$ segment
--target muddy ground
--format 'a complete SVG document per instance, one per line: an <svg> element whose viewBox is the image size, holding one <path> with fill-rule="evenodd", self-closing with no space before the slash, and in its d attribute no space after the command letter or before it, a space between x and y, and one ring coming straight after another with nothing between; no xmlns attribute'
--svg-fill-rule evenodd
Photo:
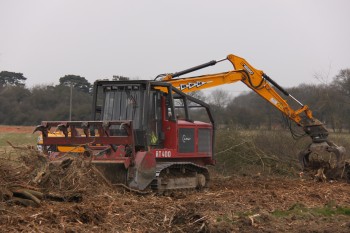
<svg viewBox="0 0 350 233"><path fill-rule="evenodd" d="M179 192L160 196L153 193L144 195L132 193L120 188L100 190L95 194L85 195L80 203L69 202L43 201L41 207L26 207L4 202L0 204L0 223L2 232L13 232L17 231L32 232L350 232L350 215L348 207L350 207L350 185L343 182L321 183L310 180L258 176L260 177L215 177L211 182L210 189L192 192Z"/></svg>

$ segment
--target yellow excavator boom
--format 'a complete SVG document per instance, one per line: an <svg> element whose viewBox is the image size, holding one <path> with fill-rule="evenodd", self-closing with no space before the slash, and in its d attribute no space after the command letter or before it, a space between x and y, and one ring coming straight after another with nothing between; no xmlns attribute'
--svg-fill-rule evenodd
<svg viewBox="0 0 350 233"><path fill-rule="evenodd" d="M174 74L168 74L161 80L172 83L173 86L186 93L197 91L226 84L229 84L241 81L258 94L269 102L280 111L284 113L289 118L301 126L303 126L301 114L304 114L310 120L308 124L312 123L315 125L321 125L322 123L312 117L312 112L308 106L303 104L291 95L270 78L261 70L255 68L244 59L235 55L231 54L226 58L219 61L227 60L231 62L234 68L234 70L226 72L186 78L174 78ZM293 109L281 95L273 88L271 87L270 82L285 95L292 98L294 100L300 105L300 109Z"/></svg>

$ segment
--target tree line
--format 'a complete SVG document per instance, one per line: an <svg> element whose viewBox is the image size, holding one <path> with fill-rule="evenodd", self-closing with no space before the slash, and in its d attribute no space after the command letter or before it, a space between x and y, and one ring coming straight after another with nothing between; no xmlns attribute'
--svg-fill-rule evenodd
<svg viewBox="0 0 350 233"><path fill-rule="evenodd" d="M59 85L39 85L29 88L25 86L26 77L21 73L2 71L0 74L0 124L7 125L35 125L39 123L43 120L69 120L70 94L71 88L73 93L72 116L72 120L88 120L91 118L92 96L91 92L92 86L85 78L77 75L66 75L59 79ZM203 92L191 93L196 97L207 102L211 105L217 125L227 127L238 129L276 129L286 126L284 119L278 111L266 101L252 91L232 97L229 92L218 89L206 96ZM286 90L304 104L309 106L315 117L325 123L327 127L335 131L349 130L350 126L350 69L343 69L328 83L321 80L320 84L303 84ZM113 76L113 80L126 80L129 78L122 76ZM287 98L289 104L296 108L299 106Z"/></svg>
<svg viewBox="0 0 350 233"><path fill-rule="evenodd" d="M72 120L88 120L91 116L91 105L92 101L91 90L91 84L83 77L75 75L67 75L59 79L59 85L38 85L28 89L25 85L26 77L21 73L2 71L0 74L0 124L7 125L35 125L39 123L43 120L69 120L70 96L70 88L74 89L73 94L73 103Z"/></svg>

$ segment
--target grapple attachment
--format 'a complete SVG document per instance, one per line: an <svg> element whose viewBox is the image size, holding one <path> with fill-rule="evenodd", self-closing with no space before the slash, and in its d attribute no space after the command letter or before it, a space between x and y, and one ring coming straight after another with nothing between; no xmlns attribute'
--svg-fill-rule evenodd
<svg viewBox="0 0 350 233"><path fill-rule="evenodd" d="M63 155L70 152L83 154L87 159L91 161L100 172L113 184L127 182L127 172L132 162L135 152L133 130L131 121L71 121L45 121L33 131L42 131L42 147L56 148L55 151L50 151L50 158L54 160L58 159Z"/></svg>
<svg viewBox="0 0 350 233"><path fill-rule="evenodd" d="M344 156L345 158L345 148L341 146L338 146L332 142L328 141L329 140L319 143L313 143L309 145L307 149L304 150L299 153L299 160L301 164L304 171L320 171L324 174L326 179L331 179L342 178L343 174L342 174L344 169L345 163Z"/></svg>

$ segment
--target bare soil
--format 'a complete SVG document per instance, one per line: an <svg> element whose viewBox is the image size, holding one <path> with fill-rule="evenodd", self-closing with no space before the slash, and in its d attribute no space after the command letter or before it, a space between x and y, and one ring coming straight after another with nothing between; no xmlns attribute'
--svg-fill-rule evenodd
<svg viewBox="0 0 350 233"><path fill-rule="evenodd" d="M350 185L342 182L320 183L310 180L270 177L216 177L211 182L211 187L207 190L187 192L177 192L166 195L158 195L153 193L145 195L130 193L122 189L111 190L107 187L105 191L100 188L97 195L90 194L84 195L80 203L68 202L44 201L40 207L24 207L4 202L0 204L0 224L3 232L25 231L56 232L350 232L350 216L345 214L326 215L308 211L315 208L350 206ZM276 211L285 211L288 215L278 216Z"/></svg>
<svg viewBox="0 0 350 233"><path fill-rule="evenodd" d="M0 125L0 132L3 133L32 133L35 127L33 126L12 126Z"/></svg>

